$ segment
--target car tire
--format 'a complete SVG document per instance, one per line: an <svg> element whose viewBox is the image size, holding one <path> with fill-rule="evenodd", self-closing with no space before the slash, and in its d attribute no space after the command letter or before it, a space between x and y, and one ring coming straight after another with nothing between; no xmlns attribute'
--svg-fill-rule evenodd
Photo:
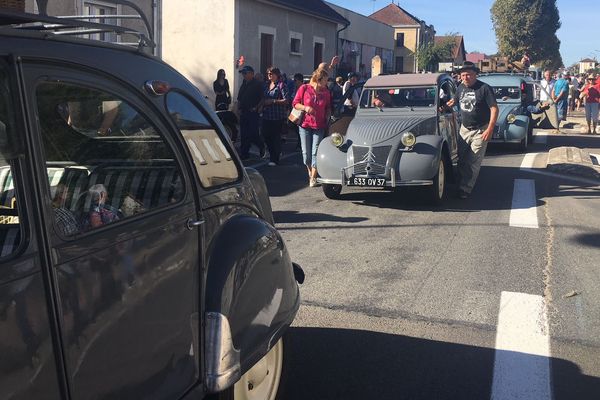
<svg viewBox="0 0 600 400"><path fill-rule="evenodd" d="M275 400L280 399L285 375L284 366L285 344L284 338L281 338L262 359L261 359L236 382L234 386L218 394L217 400Z"/></svg>
<svg viewBox="0 0 600 400"><path fill-rule="evenodd" d="M444 157L443 154L439 161L436 175L433 178L433 185L426 187L426 201L433 205L438 205L442 203L445 198L446 194L446 164L444 161Z"/></svg>
<svg viewBox="0 0 600 400"><path fill-rule="evenodd" d="M323 192L327 198L332 199L339 199L341 194L342 189L342 185L332 184L322 184L322 188Z"/></svg>
<svg viewBox="0 0 600 400"><path fill-rule="evenodd" d="M519 152L526 153L527 151L529 140L528 133L521 141L518 145Z"/></svg>
<svg viewBox="0 0 600 400"><path fill-rule="evenodd" d="M237 128L236 126L228 123L227 122L224 126L227 134L234 144L237 139L237 132L238 134Z"/></svg>
<svg viewBox="0 0 600 400"><path fill-rule="evenodd" d="M530 118L528 122L528 126L527 133L529 143L532 143L533 141L533 135L534 123L532 119Z"/></svg>

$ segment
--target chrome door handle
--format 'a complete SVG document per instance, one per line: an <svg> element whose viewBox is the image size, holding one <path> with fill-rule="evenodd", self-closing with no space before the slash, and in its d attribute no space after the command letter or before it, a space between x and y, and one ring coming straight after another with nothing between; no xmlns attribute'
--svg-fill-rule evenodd
<svg viewBox="0 0 600 400"><path fill-rule="evenodd" d="M187 228L190 230L203 224L204 224L205 220L201 219L200 220L196 220L188 219L186 223Z"/></svg>

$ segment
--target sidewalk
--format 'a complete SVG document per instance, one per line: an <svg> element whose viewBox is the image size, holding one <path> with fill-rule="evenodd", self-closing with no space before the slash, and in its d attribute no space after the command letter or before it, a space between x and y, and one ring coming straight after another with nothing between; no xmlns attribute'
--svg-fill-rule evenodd
<svg viewBox="0 0 600 400"><path fill-rule="evenodd" d="M570 111L567 117L567 122L561 123L560 133L553 133L549 135L564 138L573 137L571 145L556 147L549 150L546 169L550 171L563 174L580 176L586 178L600 181L600 123L597 129L597 134L588 134L584 110L580 108L580 111Z"/></svg>

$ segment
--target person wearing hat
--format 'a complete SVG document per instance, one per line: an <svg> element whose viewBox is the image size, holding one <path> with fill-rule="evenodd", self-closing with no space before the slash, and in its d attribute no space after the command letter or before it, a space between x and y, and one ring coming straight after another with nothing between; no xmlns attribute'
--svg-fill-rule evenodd
<svg viewBox="0 0 600 400"><path fill-rule="evenodd" d="M260 121L259 108L263 100L263 89L261 83L254 78L254 69L250 66L246 65L238 71L244 78L237 97L240 116L240 130L241 142L240 155L243 160L249 158L249 151L252 144L255 144L259 149L261 158L265 152L265 146L259 134L259 127Z"/></svg>
<svg viewBox="0 0 600 400"><path fill-rule="evenodd" d="M360 100L358 91L356 86L358 82L358 74L354 72L350 72L348 75L348 79L345 83L343 87L344 113L350 115L354 115L358 106Z"/></svg>
<svg viewBox="0 0 600 400"><path fill-rule="evenodd" d="M461 81L454 98L449 100L446 104L451 107L457 104L460 110L462 122L459 138L459 157L458 166L460 175L458 196L462 199L466 199L470 194L476 182L485 153L488 141L491 139L498 116L498 106L492 88L487 84L477 80L478 69L473 62L465 61L459 70Z"/></svg>

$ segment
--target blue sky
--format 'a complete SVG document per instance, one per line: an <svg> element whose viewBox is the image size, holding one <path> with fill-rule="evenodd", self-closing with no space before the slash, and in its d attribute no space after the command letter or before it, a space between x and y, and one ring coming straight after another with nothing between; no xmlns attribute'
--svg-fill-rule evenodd
<svg viewBox="0 0 600 400"><path fill-rule="evenodd" d="M434 26L438 35L443 35L450 32L457 32L465 36L465 45L467 52L476 51L492 54L497 51L496 41L490 18L490 9L494 0L455 0L451 1L431 0L399 0L400 6L410 13ZM587 0L556 0L562 24L557 34L561 42L561 54L565 65L569 66L583 58L590 57L600 58L600 35L597 29L597 21L600 14L600 8L596 2ZM391 0L327 0L333 3L362 14L368 15L390 4ZM398 0L393 1L398 4Z"/></svg>

